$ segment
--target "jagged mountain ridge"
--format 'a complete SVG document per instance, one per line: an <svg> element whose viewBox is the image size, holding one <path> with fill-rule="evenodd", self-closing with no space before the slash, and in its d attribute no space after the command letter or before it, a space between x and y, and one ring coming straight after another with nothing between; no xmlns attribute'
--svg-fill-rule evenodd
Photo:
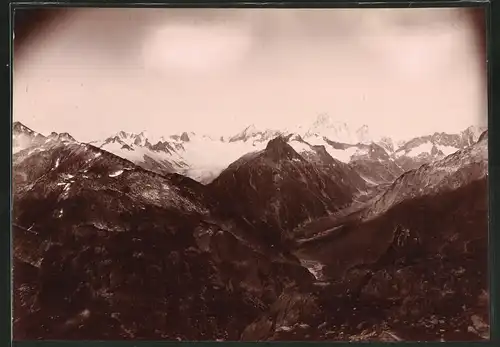
<svg viewBox="0 0 500 347"><path fill-rule="evenodd" d="M478 142L439 161L406 173L374 201L363 207L369 214L361 213L335 221L316 232L318 236L297 244L296 254L309 266L319 281L316 291L290 290L282 295L272 307L246 329L242 336L246 341L256 340L287 341L291 340L380 341L452 341L489 339L488 273L487 245L488 241L487 156L487 131L480 136ZM391 199L399 195L402 199Z"/></svg>
<svg viewBox="0 0 500 347"><path fill-rule="evenodd" d="M314 182L317 178L319 186L311 192L306 186L300 189L293 188L288 195L288 201L279 208L287 210L303 198L310 201L310 206L315 212L311 213L306 210L295 215L283 211L277 214L286 213L279 218L286 224L295 219L297 223L301 223L305 220L328 213L351 202L354 195L366 190L369 186L366 181L347 165L331 157L322 146L311 146L303 141L299 136L280 137L270 141L267 146L267 150L263 150L268 159L278 162L284 161L297 166L304 166L306 171L298 175L300 180L305 183L311 174ZM149 140L144 136L138 137L132 134L121 133L118 138L114 137L110 142L117 143L123 139L128 139L128 143L136 144L140 143L147 144ZM220 198L219 200L225 203L232 200L231 194L220 196L221 192L226 191L224 185L220 185L214 195ZM75 142L71 144L79 148L98 148L91 145ZM37 168L41 166L25 159L26 166ZM41 150L40 148L33 148L22 153L28 155ZM265 214L262 210L255 215L256 220L261 220ZM229 166L231 168L253 154L249 154ZM262 181L263 185L274 185L273 180L266 179ZM44 146L50 149L58 144L50 142ZM274 199L277 204L281 204L279 193ZM238 184L247 185L253 182L242 180ZM297 177L296 177L286 185L294 185ZM274 222L269 223L268 228L276 228ZM290 230L293 226L285 225L283 230ZM252 170L260 170L258 163ZM301 156L291 146L301 151ZM247 231L245 235L238 235L244 237L252 233ZM51 163L56 168L60 163ZM263 242L258 237L254 242ZM190 141L195 141L192 133ZM55 140L58 138L51 135L51 139ZM101 146L101 152L96 154L109 152L103 151ZM31 175L28 179L36 179ZM244 223L243 229L249 223ZM242 196L243 201L248 197ZM186 139L188 135L186 133L184 137ZM166 176L172 177L171 173ZM17 155L18 159L23 157ZM223 215L227 212L223 211Z"/></svg>
<svg viewBox="0 0 500 347"><path fill-rule="evenodd" d="M406 173L399 178L382 193L357 213L353 214L351 218L338 221L332 220L330 224L323 222L323 228L329 232L316 231L317 238L311 237L304 243L312 246L322 244L339 244L353 242L348 248L345 244L339 248L335 254L340 255L341 249L351 249L343 256L352 260L355 256L354 247L360 251L364 250L365 261L377 254L375 238L382 244L384 237L390 237L389 228L380 228L371 226L376 225L388 215L393 219L398 218L403 214L399 211L407 205L419 206L423 209L446 209L448 205L437 208L433 199L436 197L452 195L461 190L467 191L467 187L478 182L486 182L487 172L487 132L485 132L477 143L446 158L433 164L425 165L418 169ZM334 268L338 271L344 271L349 264L354 265L347 260L343 262L336 259ZM419 220L416 215L421 210L409 214L407 221ZM446 220L453 225L457 225L461 228L471 224L455 224L450 220ZM486 194L482 194L483 204L487 204ZM487 214L484 214L482 223L487 223ZM426 204L414 203L421 200L426 201ZM422 222L426 220L430 216L422 218ZM361 233L365 236L361 238L357 233ZM449 203L453 203L453 199L450 198ZM441 238L444 233L439 233ZM332 248L327 251L332 253Z"/></svg>
<svg viewBox="0 0 500 347"><path fill-rule="evenodd" d="M477 142L473 144L430 164L425 164L415 170L408 171L397 179L390 187L385 194L380 197L372 206L370 215L377 214L395 204L408 198L414 198L423 195L443 190L452 190L465 183L480 179L487 175L488 163L488 133L486 130L479 138Z"/></svg>
<svg viewBox="0 0 500 347"><path fill-rule="evenodd" d="M14 283L15 311L14 336L23 339L162 339L235 340L248 323L275 300L285 286L295 283L308 283L313 279L294 257L283 255L276 251L266 252L239 237L240 233L211 215L210 198L203 195L204 186L179 175L158 175L110 153L91 145L71 142L49 141L37 147L24 150L14 155L14 259L15 266Z"/></svg>
<svg viewBox="0 0 500 347"><path fill-rule="evenodd" d="M245 154L264 149L269 140L280 136L286 139L302 157L318 165L317 159L325 155L318 155L318 149L324 149L330 157L344 163L344 169L357 172L364 180L363 184L356 183L357 188L364 185L373 186L390 183L406 171L443 158L443 149L450 153L460 149L477 140L479 130L475 127L470 127L457 136L441 133L412 139L391 153L392 143L390 139L383 138L379 143L368 143L349 144L333 141L325 137L320 139L316 135L305 138L297 133L268 130L263 132L257 130L254 126L250 126L236 136L216 139L206 136L200 136L193 133L185 133L170 136L167 141L163 137L151 142L146 133L133 134L122 131L103 141L91 142L96 146L129 160L144 168L161 174L176 173L192 178L205 184L209 183L233 162ZM58 134L53 133L47 138L68 141L76 141L67 133ZM28 133L16 138L27 138L29 144L33 136ZM433 145L429 152L422 152L422 147ZM46 138L41 135L35 140L39 142ZM327 170L324 159L320 164ZM18 127L24 127L20 122Z"/></svg>
<svg viewBox="0 0 500 347"><path fill-rule="evenodd" d="M411 170L402 174L391 184L386 185L368 200L352 206L346 218L334 215L315 221L309 225L303 226L296 232L301 235L319 235L320 239L331 234L337 234L337 230L341 229L343 223L350 223L352 219L356 223L360 220L367 220L375 218L389 210L393 207L405 201L429 195L437 194L441 192L452 191L466 184L482 179L487 176L488 162L488 133L486 130L474 144L433 163L423 165L417 169ZM321 231L326 229L326 233Z"/></svg>
<svg viewBox="0 0 500 347"><path fill-rule="evenodd" d="M347 123L332 118L330 115L324 113L319 115L310 127L302 134L305 138L314 137L325 137L334 141L349 144L367 144L378 141L377 137L370 133L370 129L367 125L363 125L357 129L352 130Z"/></svg>
<svg viewBox="0 0 500 347"><path fill-rule="evenodd" d="M441 159L461 149L463 149L477 142L480 136L486 129L472 126L457 134L435 133L431 135L414 138L401 146L394 152L393 156L398 164L407 171L418 167L424 164Z"/></svg>
<svg viewBox="0 0 500 347"><path fill-rule="evenodd" d="M397 145L389 137L370 135L370 129L365 125L352 132L346 123L340 122L322 113L310 127L300 127L289 129L259 129L254 125L250 125L234 136L214 137L188 132L145 141L143 137L144 133L133 135L134 139L141 138L129 148L130 142L116 148L109 144L117 135L96 143L104 149L131 160L148 169L162 173L176 172L190 177L203 183L209 183L231 163L247 153L264 149L268 141L279 136L290 137L299 137L310 146L324 146L332 157L345 163L353 163L366 173L371 169L379 172L375 175L368 175L368 179L376 184L389 182L403 172L429 162L440 159L453 151L460 149L476 140L480 129L471 127L457 135L439 134L419 137Z"/></svg>
<svg viewBox="0 0 500 347"><path fill-rule="evenodd" d="M70 134L66 132L60 133L53 132L47 137L53 140L67 142L76 142L76 141Z"/></svg>
<svg viewBox="0 0 500 347"><path fill-rule="evenodd" d="M109 152L130 160L146 169L160 173L171 173L180 171L187 166L179 153L183 150L182 142L168 141L163 138L158 139L152 143L144 131L138 134L128 133L121 131L103 141L97 141L92 144ZM188 138L183 137L184 140L188 140Z"/></svg>
<svg viewBox="0 0 500 347"><path fill-rule="evenodd" d="M478 339L486 333L478 322L486 320L487 310L478 303L485 288L486 179L483 174L487 136L486 132L477 144L433 165L448 174L430 182L439 189L424 190L422 195L404 194L404 201L383 200L386 207L376 209L377 215L348 225L319 240L302 243L298 252L319 257L319 271L337 279L337 283L313 287L311 275L291 255L282 253L294 244L278 239L266 240L281 242L270 249L263 249L242 238L249 230L239 230L239 224L223 221L212 196L215 183L207 187L180 175L158 175L93 146L69 141L49 141L14 154L15 187L15 265L21 275L15 278L15 308L21 318L14 322L14 329L29 338L104 339L248 339L282 340L309 339L344 340L350 338L382 340L383 334L405 339ZM233 196L253 183L244 174L250 170L279 171L295 178L310 180L316 194L329 185L315 185L316 178L334 177L318 169L320 162L332 162L342 172L343 164L329 156L324 147L309 147L298 137L278 137L268 142L264 150L247 154L227 168L229 173L242 172ZM315 157L306 159L295 150L299 145L318 150ZM408 174L405 183L426 184L425 175ZM429 293L448 293L442 288L455 288L458 275L461 292L428 297ZM468 310L450 310L450 303L467 302ZM301 189L292 201L308 203ZM448 325L432 323L437 311ZM137 320L138 311L150 317L147 322ZM412 317L413 307L420 307L421 318ZM356 289L356 296L345 296L346 289ZM383 300L387 295L396 300L389 305ZM396 182L389 189L395 191L403 184ZM227 204L241 204L240 200L232 198ZM175 320L166 316L164 312L174 312ZM350 196L356 191L349 180ZM40 321L47 322L44 330L40 329ZM424 242L410 242L415 236ZM410 289L404 283L418 283ZM445 334L439 332L444 328L451 329ZM395 280L399 287L390 289ZM426 256L422 258L422 243Z"/></svg>
<svg viewBox="0 0 500 347"><path fill-rule="evenodd" d="M274 148L276 160L287 159L287 155L293 157L293 161L301 161L319 177L322 185L327 173L329 176L326 181L329 182L326 192L321 192L324 196L325 201L337 199L335 194L340 193L339 200L342 200L342 205L349 203L352 199L352 195L363 191L367 189L367 185L366 181L347 165L340 162L334 159L320 146L311 146L304 142L299 136L285 138L281 137L279 141L270 141L268 146L269 151ZM70 145L84 151L90 148L96 149L97 147L89 144L79 143L72 138L69 134L58 134L52 133L47 139L46 143L39 147L32 147L18 154L15 158L15 162L22 161L27 166L17 172L30 172L30 176L23 179L30 180L36 179L33 175L41 167L40 163L35 163L23 157L36 153L36 158L43 158L43 153L49 153L53 147L57 147L59 142ZM121 133L119 136L112 138L110 142L116 143L124 139L128 139L129 143L136 144L140 143L147 144L148 142L147 137L142 135L138 137L132 134ZM292 149L289 144L302 151L309 150L309 155L307 160ZM273 146L272 143L280 143L284 141L288 143L282 145L286 149L287 153L276 152L280 146ZM59 161L51 164L55 170L60 165ZM110 153L102 150L94 155L99 156L103 153ZM322 207L322 213L327 213L330 209ZM292 194L291 199L300 198L300 194L296 196ZM343 187L339 191L335 187ZM183 137L187 140L187 134ZM170 178L173 175L167 174ZM131 162L124 160L126 162L131 164ZM245 184L248 182L241 182Z"/></svg>
<svg viewBox="0 0 500 347"><path fill-rule="evenodd" d="M325 215L337 210L349 204L359 189L350 184L354 178L347 172L336 166L333 158L327 158L335 164L330 166L330 172L324 171L318 166L311 163L298 154L284 137L278 137L268 142L266 149L245 155L230 165L208 186L218 204L219 211L223 214L250 226L254 233L267 240L266 242L277 247L291 237L290 232L294 227L305 221ZM362 180L358 177L359 184L363 184Z"/></svg>
<svg viewBox="0 0 500 347"><path fill-rule="evenodd" d="M13 122L12 133L13 137L12 139L13 153L16 153L24 149L46 141L46 137L36 132L19 122Z"/></svg>

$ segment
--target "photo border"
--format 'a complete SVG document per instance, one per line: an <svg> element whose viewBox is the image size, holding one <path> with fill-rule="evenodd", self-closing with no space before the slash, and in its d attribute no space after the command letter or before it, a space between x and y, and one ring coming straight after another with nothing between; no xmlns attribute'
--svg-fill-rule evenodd
<svg viewBox="0 0 500 347"><path fill-rule="evenodd" d="M495 110L500 109L500 68L495 69L494 62L500 65L500 3L486 0L424 1L385 0L381 1L211 1L151 1L138 3L130 0L73 1L69 0L56 2L19 2L10 0L1 4L0 23L3 27L0 39L2 82L0 101L2 114L9 115L1 117L0 156L10 164L0 166L0 225L2 230L0 238L1 289L0 310L0 346L36 347L49 346L90 347L110 347L114 346L151 347L171 345L195 346L199 345L208 346L222 345L229 346L241 344L252 345L294 346L299 345L324 345L328 344L358 346L365 346L367 342L333 342L329 341L293 342L222 342L132 341L52 341L48 340L32 341L12 341L12 274L11 263L12 259L11 230L12 125L12 30L15 9L41 7L113 7L142 8L146 7L167 8L330 8L411 8L434 7L480 7L485 9L485 19L488 92L488 141L489 227L488 249L489 253L490 305L490 340L481 342L397 342L392 344L436 346L451 345L462 346L500 346L500 315L499 258L494 250L500 250L499 219L495 212L499 210L500 186L500 135L496 137L496 132L500 132L500 120L493 117ZM368 342L378 347L388 344L381 342Z"/></svg>

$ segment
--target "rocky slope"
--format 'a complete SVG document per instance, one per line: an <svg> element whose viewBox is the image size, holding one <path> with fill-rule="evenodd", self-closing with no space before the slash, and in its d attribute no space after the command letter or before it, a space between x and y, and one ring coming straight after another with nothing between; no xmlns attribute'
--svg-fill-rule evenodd
<svg viewBox="0 0 500 347"><path fill-rule="evenodd" d="M16 339L107 339L231 340L238 339L245 326L274 301L285 287L312 282L312 277L293 256L273 251L263 251L237 236L239 232L224 227L224 223L213 218L210 211L210 199L203 194L204 187L196 182L177 175L163 176L145 170L125 160L87 144L51 140L40 146L24 150L14 155L14 265L14 335Z"/></svg>
<svg viewBox="0 0 500 347"><path fill-rule="evenodd" d="M337 182L341 182L346 185L360 192L364 192L375 184L363 176L350 165L333 158L328 152L325 147L321 145L315 146L311 145L305 141L298 135L291 135L286 137L288 144L305 159L319 169L327 173L331 178Z"/></svg>
<svg viewBox="0 0 500 347"><path fill-rule="evenodd" d="M122 131L110 137L103 141L96 141L91 144L123 158L129 160L146 169L152 171L162 174L178 172L187 167L180 154L183 150L182 142L176 141L168 141L163 138L151 142L146 133L142 132L138 134L129 133ZM186 139L184 136L182 139Z"/></svg>
<svg viewBox="0 0 500 347"><path fill-rule="evenodd" d="M372 186L391 182L405 171L403 168L399 166L384 147L378 144L373 143L367 144L361 144L351 145L340 143L325 139L328 145L335 149L350 152L350 156L346 161L353 170L358 173Z"/></svg>
<svg viewBox="0 0 500 347"><path fill-rule="evenodd" d="M41 134L36 132L19 122L14 122L13 125L12 132L13 140L12 138L13 154L14 154L22 150L42 143L46 141L46 137Z"/></svg>
<svg viewBox="0 0 500 347"><path fill-rule="evenodd" d="M269 244L278 246L291 237L290 231L304 221L314 219L340 209L350 203L357 189L349 185L348 173L338 169L334 175L330 175L305 159L292 148L282 136L269 141L265 150L248 154L232 164L216 179L209 186L212 195L218 203L217 207L221 214L228 218L251 227L253 234L257 234Z"/></svg>
<svg viewBox="0 0 500 347"><path fill-rule="evenodd" d="M266 340L336 340L340 341L463 340L486 339L489 335L487 269L487 131L477 141L444 158L397 176L398 164L388 152L389 143L358 143L347 164L330 155L330 150L347 145L325 139L323 145L313 145L297 134L280 135L247 129L242 138L211 140L186 133L165 142L181 144L215 142L236 145L250 141L254 149L229 165L212 183L205 185L177 173L156 173L93 145L80 143L65 133L45 137L17 123L12 129L20 144L13 156L14 335L16 339L65 339ZM149 147L146 135L133 140L134 149ZM133 137L124 133L114 144L127 143ZM368 178L369 164L380 167Z"/></svg>
<svg viewBox="0 0 500 347"><path fill-rule="evenodd" d="M393 208L376 219L349 226L330 237L303 245L299 253L319 263L324 278L320 278L315 290L290 290L282 295L270 309L246 328L242 336L246 340L284 340L391 341L466 341L488 339L489 333L487 230L487 184L484 178L453 191L409 200Z"/></svg>
<svg viewBox="0 0 500 347"><path fill-rule="evenodd" d="M391 186L387 191L372 207L369 213L375 215L406 199L430 194L444 190L453 190L465 184L482 178L487 175L488 157L488 135L486 130L481 136L477 142L472 145L447 156L443 159L429 164L425 164L415 170L408 171L393 182Z"/></svg>
<svg viewBox="0 0 500 347"><path fill-rule="evenodd" d="M421 165L442 159L447 156L471 145L477 142L480 136L486 129L472 126L457 134L435 133L431 135L414 138L400 146L392 155L396 162L400 166L406 171L417 168Z"/></svg>
<svg viewBox="0 0 500 347"><path fill-rule="evenodd" d="M282 295L269 311L247 327L242 336L248 340L331 340L374 341L442 340L449 341L487 339L489 334L488 277L488 221L486 132L477 143L440 161L406 173L384 192L356 213L327 221L310 223L315 232L308 232L310 237L297 245L296 254L317 278L316 291L290 290Z"/></svg>

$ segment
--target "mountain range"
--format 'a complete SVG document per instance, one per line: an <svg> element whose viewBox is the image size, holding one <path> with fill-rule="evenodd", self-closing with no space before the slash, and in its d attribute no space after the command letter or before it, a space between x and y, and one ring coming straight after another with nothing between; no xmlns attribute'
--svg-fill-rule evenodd
<svg viewBox="0 0 500 347"><path fill-rule="evenodd" d="M131 339L172 340L335 340L339 341L480 340L489 337L487 266L487 195L488 133L471 127L460 134L430 134L396 145L389 138L372 139L366 126L353 133L322 115L314 126L304 131L259 131L252 126L235 135L216 139L187 132L152 141L145 133L133 134L122 132L102 141L80 143L67 133L43 135L17 122L13 125L13 189L14 339L117 340Z"/></svg>
<svg viewBox="0 0 500 347"><path fill-rule="evenodd" d="M414 138L397 144L388 136L371 136L369 127L365 125L352 131L346 123L337 121L322 113L309 127L297 127L293 129L258 129L252 124L233 136L216 137L187 132L164 136L159 138L149 137L146 132L130 133L119 131L105 139L92 141L90 144L129 160L146 169L162 174L175 172L192 178L204 184L211 182L230 164L245 154L264 149L268 141L278 136L286 137L297 152L306 156L317 151L313 146L324 146L324 150L335 159L345 163L351 163L370 180L376 184L389 182L403 172L417 167L425 163L442 158L473 143L485 129L472 126L457 134L435 133ZM376 169L377 174L368 174Z"/></svg>

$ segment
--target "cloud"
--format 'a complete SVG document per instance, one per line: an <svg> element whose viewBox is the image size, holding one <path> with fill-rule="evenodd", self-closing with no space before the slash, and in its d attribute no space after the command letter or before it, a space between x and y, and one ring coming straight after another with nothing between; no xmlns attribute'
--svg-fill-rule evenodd
<svg viewBox="0 0 500 347"><path fill-rule="evenodd" d="M367 123L373 131L394 136L414 136L436 131L455 132L477 122L484 123L486 111L484 76L473 28L467 20L455 18L441 10L428 10L435 25L427 26L426 13L412 10L341 10L324 11L286 10L251 10L96 9L74 11L71 19L52 27L29 45L29 53L14 59L14 117L40 132L67 131L80 140L96 140L119 130L132 131L146 130L157 135L167 135L174 132L191 131L213 134L236 132L252 122L258 127L292 126L297 123L308 124L322 111L354 124ZM441 15L444 23L436 23ZM406 126L396 126L403 120Z"/></svg>
<svg viewBox="0 0 500 347"><path fill-rule="evenodd" d="M195 26L180 23L165 25L152 31L144 42L142 48L143 63L145 68L163 71L208 72L228 67L241 61L251 49L253 41L252 31L247 26L212 23L201 23Z"/></svg>

